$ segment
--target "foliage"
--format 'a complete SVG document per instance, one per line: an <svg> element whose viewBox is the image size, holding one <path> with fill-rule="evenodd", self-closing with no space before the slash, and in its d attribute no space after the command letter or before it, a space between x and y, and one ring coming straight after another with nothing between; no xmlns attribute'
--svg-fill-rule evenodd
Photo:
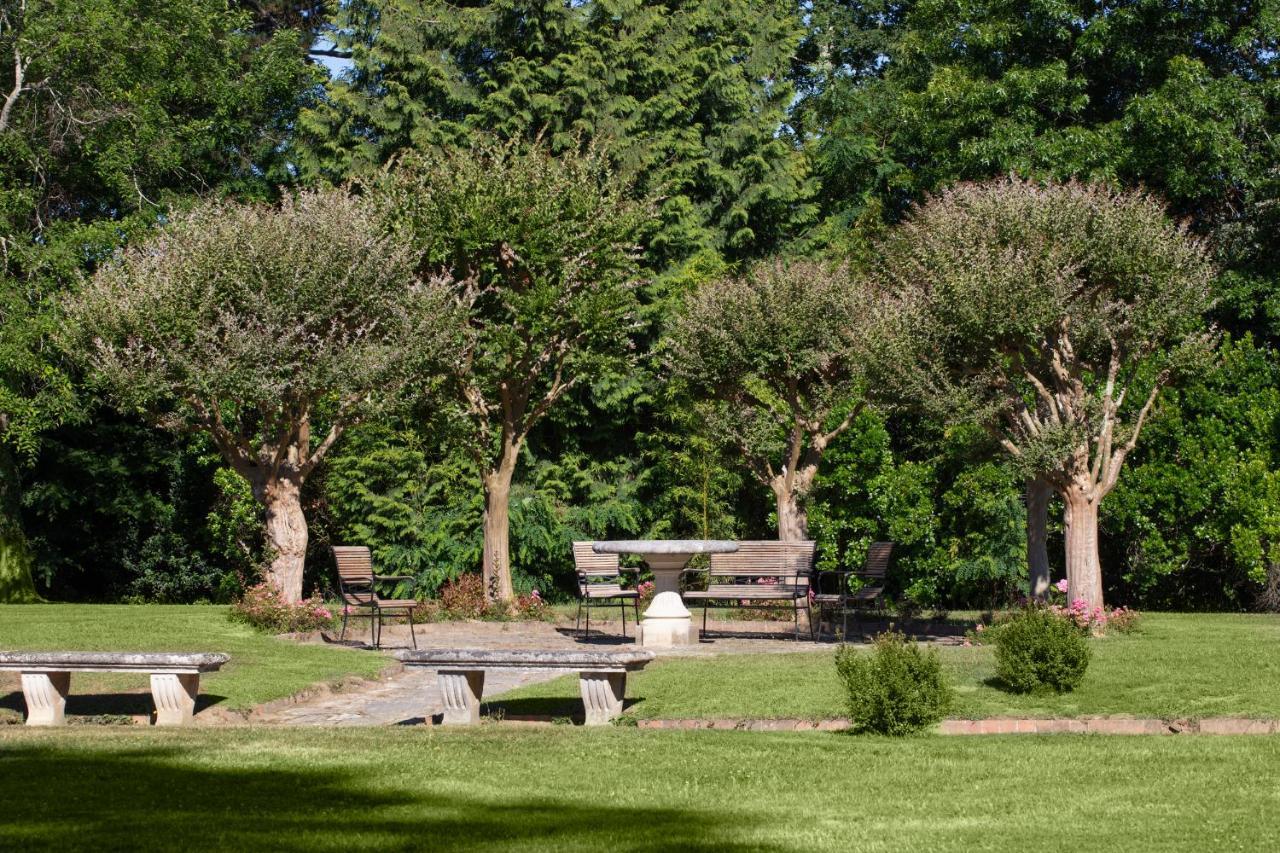
<svg viewBox="0 0 1280 853"><path fill-rule="evenodd" d="M936 649L924 650L901 633L890 631L877 635L872 652L865 653L843 645L836 654L836 668L847 692L850 719L854 730L890 735L904 735L920 731L940 721L951 704L951 688L947 685Z"/></svg>
<svg viewBox="0 0 1280 853"><path fill-rule="evenodd" d="M448 287L463 315L464 337L448 368L448 384L458 421L457 437L482 475L486 499L484 569L489 597L506 600L512 596L508 540L509 489L519 455L531 429L572 389L607 374L622 372L630 362L628 331L634 320L636 276L635 235L646 210L627 199L626 188L597 154L557 160L539 145L526 150L487 138L468 149L435 149L405 155L374 189L391 235L413 250L419 270Z"/></svg>
<svg viewBox="0 0 1280 853"><path fill-rule="evenodd" d="M1090 651L1085 637L1086 633L1072 617L1047 608L1031 606L1027 608L1000 626L995 642L996 675L1011 691L1023 693L1046 688L1059 693L1070 691L1079 685L1089 664Z"/></svg>
<svg viewBox="0 0 1280 853"><path fill-rule="evenodd" d="M1130 472L1104 508L1104 523L1112 532L1108 553L1126 568L1115 584L1120 594L1135 604L1163 608L1251 608L1280 561L1280 482L1275 473L1280 467L1280 368L1274 355L1249 338L1224 342L1216 364L1167 396L1147 427L1149 442L1134 459Z"/></svg>
<svg viewBox="0 0 1280 853"><path fill-rule="evenodd" d="M753 265L745 275L710 280L691 292L676 310L668 335L666 360L672 373L686 385L694 399L716 401L705 409L704 428L734 449L759 482L773 489L777 497L778 527L782 538L807 538L804 505L826 448L853 423L867 402L866 378L871 349L868 345L886 327L885 302L867 281L853 276L847 266L800 260L774 260Z"/></svg>
<svg viewBox="0 0 1280 853"><path fill-rule="evenodd" d="M142 413L162 427L207 433L230 466L247 481L264 507L273 560L269 576L291 598L301 595L301 556L306 546L306 524L298 503L301 485L352 421L395 406L401 393L412 384L420 394L439 356L448 349L455 330L444 289L415 281L410 251L383 236L367 205L343 191L319 191L286 198L280 206L207 202L175 217L148 241L125 250L68 303L68 348L84 361L96 384L124 410ZM324 437L312 444L312 431Z"/></svg>
<svg viewBox="0 0 1280 853"><path fill-rule="evenodd" d="M334 615L324 604L323 600L317 596L301 601L287 601L274 584L262 583L245 589L243 596L232 605L228 614L230 619L270 633L304 632L329 627L333 624Z"/></svg>
<svg viewBox="0 0 1280 853"><path fill-rule="evenodd" d="M352 52L353 70L330 85L327 100L304 113L305 171L338 180L394 157L401 150L441 144L468 144L489 133L507 140L542 140L553 155L570 154L595 145L640 196L660 199L644 239L650 264L659 270L711 247L735 256L758 254L803 225L812 213L806 202L814 189L801 156L778 131L794 93L786 75L801 26L794 5L773 0L721 0L652 4L588 0L571 4L498 0L460 8L439 2L405 3L394 0L357 0L341 4L336 23L338 45Z"/></svg>
<svg viewBox="0 0 1280 853"><path fill-rule="evenodd" d="M892 380L948 421L979 425L996 436L1025 478L1041 478L1060 494L1065 506L1067 574L1075 594L1101 607L1102 584L1096 544L1097 506L1112 491L1162 388L1203 362L1212 339L1199 331L1209 304L1212 272L1204 246L1169 221L1158 201L1142 194L1118 192L1090 184L1043 185L1011 179L953 187L931 199L882 241L877 275L899 296L901 334L887 339Z"/></svg>
<svg viewBox="0 0 1280 853"><path fill-rule="evenodd" d="M507 602L495 602L487 599L482 575L473 572L461 575L449 581L441 588L438 601L440 615L452 619L479 619L503 621L514 619L518 620L543 619L549 614L545 600L536 588Z"/></svg>

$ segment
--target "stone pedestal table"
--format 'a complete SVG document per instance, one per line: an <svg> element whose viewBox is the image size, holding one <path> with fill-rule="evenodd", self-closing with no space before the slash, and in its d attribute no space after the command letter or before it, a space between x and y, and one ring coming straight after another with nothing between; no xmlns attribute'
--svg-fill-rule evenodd
<svg viewBox="0 0 1280 853"><path fill-rule="evenodd" d="M738 543L728 540L618 540L593 543L593 550L598 553L634 554L641 557L653 573L656 594L639 627L638 640L644 647L666 647L689 644L697 641L697 634L692 624L691 615L679 597L679 577L695 554L709 553L730 553L738 550Z"/></svg>

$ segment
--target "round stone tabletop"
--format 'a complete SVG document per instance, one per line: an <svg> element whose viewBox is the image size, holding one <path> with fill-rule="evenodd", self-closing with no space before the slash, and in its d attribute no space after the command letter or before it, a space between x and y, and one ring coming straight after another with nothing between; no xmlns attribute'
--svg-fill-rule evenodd
<svg viewBox="0 0 1280 853"><path fill-rule="evenodd" d="M737 551L739 547L737 542L729 540L614 540L593 543L593 550L598 553L643 554L672 554L689 555L703 553L728 553Z"/></svg>

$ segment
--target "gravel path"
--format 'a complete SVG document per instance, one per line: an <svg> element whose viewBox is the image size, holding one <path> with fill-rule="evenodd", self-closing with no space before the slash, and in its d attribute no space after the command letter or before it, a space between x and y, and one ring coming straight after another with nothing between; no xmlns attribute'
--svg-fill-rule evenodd
<svg viewBox="0 0 1280 853"><path fill-rule="evenodd" d="M434 672L415 668L395 672L381 679L338 692L323 691L295 702L276 702L255 711L249 721L268 724L342 726L420 724L443 709ZM417 626L418 648L560 649L619 649L633 646L632 640L621 638L619 622L598 623L593 620L592 638L585 644L569 626L537 622L450 622ZM691 646L657 651L659 657L711 657L727 654L801 653L830 654L835 646L830 642L795 641L790 623L752 621L748 622L713 622L714 633L707 640ZM483 698L488 699L516 688L562 676L565 672L532 669L510 670L495 670L486 676ZM387 626L383 634L383 648L409 647L407 626ZM939 635L934 640L954 642L954 637ZM628 634L634 637L634 626L628 623ZM312 642L326 642L319 635Z"/></svg>

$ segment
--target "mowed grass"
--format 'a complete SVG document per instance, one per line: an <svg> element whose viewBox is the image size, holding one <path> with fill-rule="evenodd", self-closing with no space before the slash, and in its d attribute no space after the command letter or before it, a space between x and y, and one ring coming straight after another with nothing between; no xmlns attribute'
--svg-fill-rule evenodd
<svg viewBox="0 0 1280 853"><path fill-rule="evenodd" d="M202 707L212 704L242 710L272 699L288 696L314 683L336 680L345 675L372 676L392 661L386 655L333 646L312 645L277 639L228 620L226 606L98 605L0 605L0 650L189 651L226 652L232 660L218 672L204 675L201 681ZM150 690L146 675L102 675L78 673L73 675L68 714L114 711L147 713L150 699L140 703L106 697L98 700L94 694ZM10 708L22 708L19 681L15 673L0 673L0 701Z"/></svg>
<svg viewBox="0 0 1280 853"><path fill-rule="evenodd" d="M1280 718L1280 616L1220 614L1146 614L1139 633L1091 639L1093 658L1081 687L1065 695L1014 695L997 686L992 647L940 646L939 651L957 700L949 716L968 718L1007 716L1044 718L1098 715L1127 715L1167 719L1218 716ZM791 654L723 655L710 658L665 658L629 678L629 714L639 718L834 718L846 715L832 650ZM495 703L511 713L569 713L577 700L577 680L568 678L535 685L507 694Z"/></svg>
<svg viewBox="0 0 1280 853"><path fill-rule="evenodd" d="M355 849L489 850L748 850L787 851L1268 850L1280 846L1280 738L1051 736L879 739L828 733L662 732L485 726L457 734L423 728L359 729L48 730L0 730L0 796L6 804L0 827L0 849L341 851Z"/></svg>

